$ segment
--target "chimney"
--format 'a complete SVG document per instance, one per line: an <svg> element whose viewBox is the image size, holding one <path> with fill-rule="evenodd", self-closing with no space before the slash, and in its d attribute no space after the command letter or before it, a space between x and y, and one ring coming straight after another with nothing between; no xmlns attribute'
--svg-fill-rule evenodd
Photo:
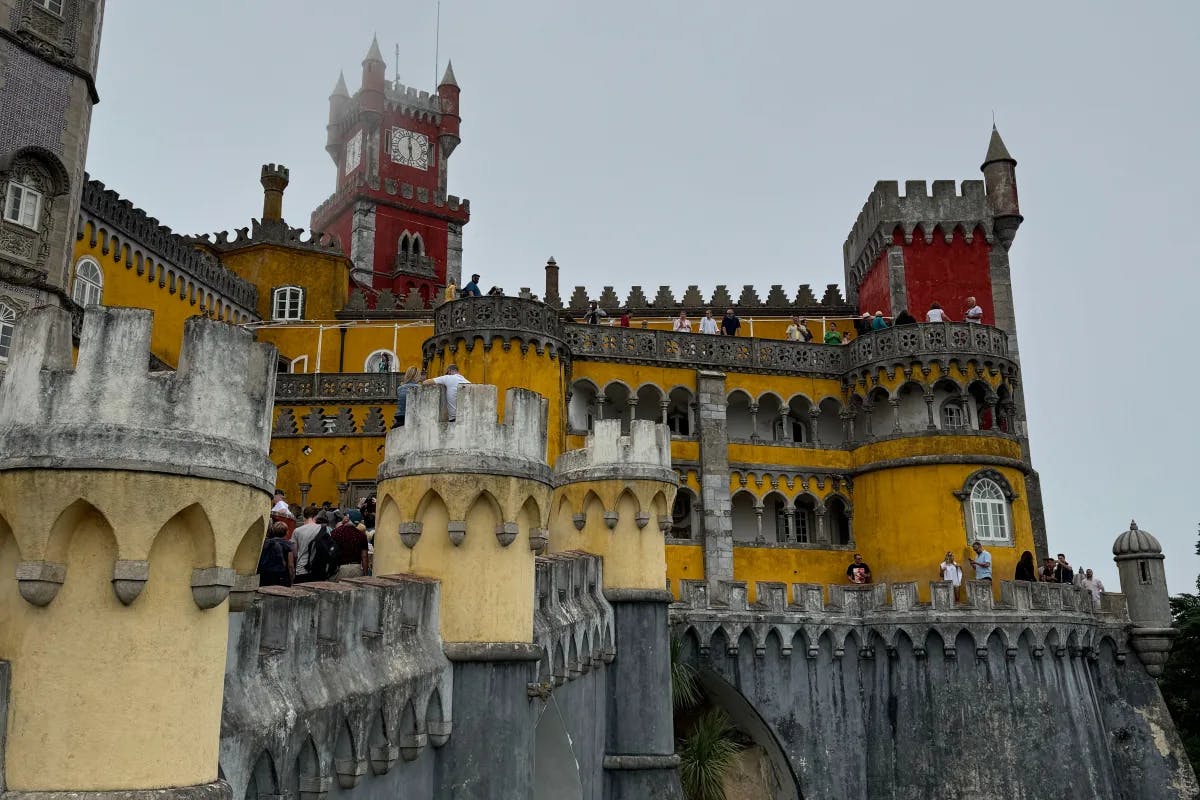
<svg viewBox="0 0 1200 800"><path fill-rule="evenodd" d="M289 182L289 171L284 165L266 164L261 167L261 176L260 180L264 190L262 221L282 221L282 201L283 193Z"/></svg>
<svg viewBox="0 0 1200 800"><path fill-rule="evenodd" d="M545 292L543 298L543 302L557 308L562 308L561 298L559 294L559 268L554 258L550 257L545 266Z"/></svg>

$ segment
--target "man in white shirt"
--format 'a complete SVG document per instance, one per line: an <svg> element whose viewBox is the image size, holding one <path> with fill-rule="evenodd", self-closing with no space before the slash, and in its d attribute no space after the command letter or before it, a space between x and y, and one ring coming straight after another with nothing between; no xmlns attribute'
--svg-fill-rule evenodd
<svg viewBox="0 0 1200 800"><path fill-rule="evenodd" d="M463 384L470 384L469 380L459 374L458 366L450 363L444 375L424 381L424 385L441 385L445 390L447 417L449 421L455 421L457 408L457 398L459 386Z"/></svg>
<svg viewBox="0 0 1200 800"><path fill-rule="evenodd" d="M967 308L964 313L964 318L967 323L978 324L982 324L983 314L983 309L978 305L974 296L968 296L965 302Z"/></svg>
<svg viewBox="0 0 1200 800"><path fill-rule="evenodd" d="M274 496L274 503L272 509L272 513L287 513L290 515L289 507L286 501L284 491L276 489Z"/></svg>
<svg viewBox="0 0 1200 800"><path fill-rule="evenodd" d="M718 331L717 321L713 318L711 309L705 311L705 316L700 323L700 333L705 334L716 335Z"/></svg>
<svg viewBox="0 0 1200 800"><path fill-rule="evenodd" d="M1095 578L1091 569L1086 569L1085 576L1080 585L1084 588L1088 590L1091 595L1094 609L1099 609L1100 605L1101 594L1105 591L1105 587L1100 579Z"/></svg>

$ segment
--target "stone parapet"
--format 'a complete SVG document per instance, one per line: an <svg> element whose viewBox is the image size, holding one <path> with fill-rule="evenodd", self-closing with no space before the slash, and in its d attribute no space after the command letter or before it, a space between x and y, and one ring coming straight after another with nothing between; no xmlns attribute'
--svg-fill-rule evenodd
<svg viewBox="0 0 1200 800"><path fill-rule="evenodd" d="M548 353L552 359L561 358L569 360L570 355L563 341L562 325L554 308L538 301L516 297L488 296L479 298L468 297L445 303L438 307L434 316L434 333L423 345L424 358L427 363L440 351L447 349L453 354L462 345L470 352L479 340L486 351L492 349L495 339L500 339L502 347L507 350L517 343L523 353L532 347L539 356Z"/></svg>
<svg viewBox="0 0 1200 800"><path fill-rule="evenodd" d="M632 420L629 435L621 435L622 422L616 419L596 421L586 440L584 448L564 453L556 460L555 477L558 484L581 481L615 479L633 480L637 479L654 480L676 483L677 477L671 465L670 434L666 426L649 420Z"/></svg>
<svg viewBox="0 0 1200 800"><path fill-rule="evenodd" d="M213 234L202 234L186 237L189 243L203 245L220 254L262 244L267 244L339 256L344 254L342 246L336 237L313 230L306 235L304 228L292 228L284 220L252 219L251 226L235 229L231 237L230 231L220 231Z"/></svg>
<svg viewBox="0 0 1200 800"><path fill-rule="evenodd" d="M602 585L602 558L576 550L537 557L535 580L536 603L534 621L534 641L542 650L535 683L530 686L531 695L546 696L556 688L612 661L616 654L613 631L613 610L604 596Z"/></svg>
<svg viewBox="0 0 1200 800"><path fill-rule="evenodd" d="M406 424L387 433L386 457L379 470L379 480L422 474L475 473L530 478L546 484L550 484L550 471L546 461L547 421L547 400L536 393L525 389L509 389L506 394L504 423L498 423L496 386L465 384L458 388L456 421L445 421L441 412L442 390L440 386L423 386L412 390L407 399Z"/></svg>
<svg viewBox="0 0 1200 800"><path fill-rule="evenodd" d="M252 782L259 797L291 795L290 787L300 786L300 797L323 798L336 781L341 790L353 789L365 774L386 775L398 761L415 761L428 746L440 747L449 740L452 728L453 672L438 635L439 583L408 574L260 589L252 605L242 614L231 615L229 655L226 670L220 753L221 770L236 797L245 797Z"/></svg>
<svg viewBox="0 0 1200 800"><path fill-rule="evenodd" d="M70 314L58 308L33 309L21 320L15 335L6 379L0 389L0 470L43 468L132 470L228 480L268 491L274 488L275 468L268 456L276 368L275 347L254 342L251 333L221 322L198 317L187 320L177 373L149 371L152 313L144 309L93 307L86 309L77 362L72 369Z"/></svg>
<svg viewBox="0 0 1200 800"><path fill-rule="evenodd" d="M1103 638L1111 639L1118 662L1126 659L1129 621L1123 594L1105 593L1099 608L1094 608L1088 591L1069 585L1001 581L1001 601L995 601L991 582L966 581L962 590L963 602L957 602L949 582L930 582L931 603L917 602L917 583L846 585L792 584L789 603L787 583L757 582L758 602L748 603L745 581L723 581L721 600L713 599L705 581L681 581L681 601L671 606L674 626L694 631L701 652L708 650L719 637L734 654L743 636L748 633L758 655L766 646L768 636L777 636L783 655L789 655L800 640L814 658L822 636L828 635L836 656L851 631L862 644L879 637L891 650L902 632L913 646L921 651L931 631L945 643L945 656L952 659L956 640L965 630L981 657L985 656L990 637L995 633L1011 657L1022 639L1037 657L1047 650L1057 656L1094 656Z"/></svg>
<svg viewBox="0 0 1200 800"><path fill-rule="evenodd" d="M782 314L821 317L837 317L854 316L856 309L845 301L837 284L828 284L819 300L813 292L809 284L800 285L794 297L789 297L781 285L771 285L764 299L753 285L744 285L735 299L726 285L718 285L707 298L695 284L687 287L678 301L670 286L660 286L652 299L648 299L641 286L633 286L623 302L611 286L605 286L599 296L591 297L585 287L576 286L566 305L570 312L582 315L593 301L610 314L620 308L641 317L653 312L674 314L681 310L697 312L710 308L718 312L731 307L741 313Z"/></svg>

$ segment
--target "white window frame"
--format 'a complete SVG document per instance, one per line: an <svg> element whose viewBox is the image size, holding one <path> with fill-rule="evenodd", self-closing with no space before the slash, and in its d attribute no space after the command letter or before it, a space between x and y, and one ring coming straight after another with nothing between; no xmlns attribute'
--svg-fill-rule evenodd
<svg viewBox="0 0 1200 800"><path fill-rule="evenodd" d="M944 430L965 430L970 428L967 410L962 403L956 400L949 400L942 404L940 413L942 428ZM955 414L957 414L959 418L956 423L949 418Z"/></svg>
<svg viewBox="0 0 1200 800"><path fill-rule="evenodd" d="M0 302L0 363L7 363L11 351L12 341L15 331L15 325L17 314L16 309L3 302Z"/></svg>
<svg viewBox="0 0 1200 800"><path fill-rule="evenodd" d="M293 374L300 374L307 373L308 369L308 355L307 354L291 359L289 366L289 372Z"/></svg>
<svg viewBox="0 0 1200 800"><path fill-rule="evenodd" d="M272 296L272 319L278 321L297 321L303 319L304 295L304 289L296 286L281 286L274 290Z"/></svg>
<svg viewBox="0 0 1200 800"><path fill-rule="evenodd" d="M1012 542L1012 526L1008 500L1003 489L994 481L989 478L980 478L972 487L968 501L972 537L981 541L994 542Z"/></svg>
<svg viewBox="0 0 1200 800"><path fill-rule="evenodd" d="M78 261L75 267L75 274L72 295L75 302L82 307L101 304L102 300L104 279L103 270L95 259L85 256ZM94 275L84 275L84 268L89 268L94 271Z"/></svg>
<svg viewBox="0 0 1200 800"><path fill-rule="evenodd" d="M62 17L66 0L34 0L35 5L56 16Z"/></svg>
<svg viewBox="0 0 1200 800"><path fill-rule="evenodd" d="M10 180L5 199L3 217L5 221L33 230L38 230L43 206L44 195L32 186L32 177L26 176L23 181Z"/></svg>

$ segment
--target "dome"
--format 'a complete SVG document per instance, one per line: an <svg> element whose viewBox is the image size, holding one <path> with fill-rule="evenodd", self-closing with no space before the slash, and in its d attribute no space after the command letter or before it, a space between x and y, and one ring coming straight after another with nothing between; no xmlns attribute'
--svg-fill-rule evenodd
<svg viewBox="0 0 1200 800"><path fill-rule="evenodd" d="M1160 543L1153 535L1146 531L1139 529L1135 521L1131 521L1130 528L1118 536L1113 546L1112 551L1115 556L1153 555L1162 554L1162 549Z"/></svg>

